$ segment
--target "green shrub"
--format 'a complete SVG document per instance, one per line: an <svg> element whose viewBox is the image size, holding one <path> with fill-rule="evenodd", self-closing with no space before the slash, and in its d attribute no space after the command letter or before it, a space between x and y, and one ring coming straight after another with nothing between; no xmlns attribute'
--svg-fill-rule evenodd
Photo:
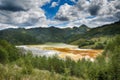
<svg viewBox="0 0 120 80"><path fill-rule="evenodd" d="M120 61L120 35L116 36L115 38L111 40L110 41L107 46L104 52L104 55L108 57L109 57L109 64L110 70L109 71L110 75L109 73L110 76L110 80L120 80L120 63L119 65Z"/></svg>
<svg viewBox="0 0 120 80"><path fill-rule="evenodd" d="M104 49L104 44L102 43L96 43L94 47L92 48L95 49Z"/></svg>
<svg viewBox="0 0 120 80"><path fill-rule="evenodd" d="M8 60L8 55L5 49L1 47L0 48L0 63L6 63Z"/></svg>
<svg viewBox="0 0 120 80"><path fill-rule="evenodd" d="M79 48L85 46L93 45L95 42L91 40L80 40L79 44Z"/></svg>
<svg viewBox="0 0 120 80"><path fill-rule="evenodd" d="M6 58L6 60L13 61L17 60L20 56L20 51L19 53L17 48L14 48L16 47L4 40L0 40L0 53L1 59L0 57L1 61L4 57L4 61Z"/></svg>

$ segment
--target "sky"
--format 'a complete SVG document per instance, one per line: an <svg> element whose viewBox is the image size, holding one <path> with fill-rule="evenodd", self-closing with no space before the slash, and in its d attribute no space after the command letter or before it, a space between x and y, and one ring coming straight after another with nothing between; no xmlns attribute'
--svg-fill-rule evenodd
<svg viewBox="0 0 120 80"><path fill-rule="evenodd" d="M61 28L72 27L76 26L78 27L83 24L84 24L92 28L95 27L101 26L106 24L110 24L116 22L120 20L120 0L0 0L0 29L13 28L19 28L17 27L25 28L44 27L48 27L53 26Z"/></svg>

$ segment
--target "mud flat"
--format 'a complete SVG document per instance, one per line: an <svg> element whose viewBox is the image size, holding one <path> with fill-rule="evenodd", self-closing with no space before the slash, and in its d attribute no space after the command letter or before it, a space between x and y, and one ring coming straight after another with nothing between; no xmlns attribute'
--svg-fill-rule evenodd
<svg viewBox="0 0 120 80"><path fill-rule="evenodd" d="M30 51L34 54L32 55L45 56L51 56L56 55L61 58L64 59L67 57L68 57L74 60L78 60L84 58L87 60L95 61L94 60L99 54L100 56L103 51L104 50L87 49L79 49L78 46L74 45L70 45L61 43L52 43L54 44L50 43L49 44L39 45L27 45L17 46L18 48L22 48L27 51Z"/></svg>

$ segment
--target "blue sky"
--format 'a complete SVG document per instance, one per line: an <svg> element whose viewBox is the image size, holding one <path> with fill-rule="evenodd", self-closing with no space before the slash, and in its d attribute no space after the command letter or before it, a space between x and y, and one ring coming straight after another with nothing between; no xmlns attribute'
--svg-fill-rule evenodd
<svg viewBox="0 0 120 80"><path fill-rule="evenodd" d="M54 19L54 17L59 9L60 6L66 4L64 3L68 3L70 5L75 5L75 3L73 1L69 0L51 0L51 2L46 4L47 5L42 6L42 8L45 12L45 16L46 15L48 19ZM51 7L51 6L53 2L58 2L58 5L55 7ZM76 0L76 1L77 1L78 0Z"/></svg>
<svg viewBox="0 0 120 80"><path fill-rule="evenodd" d="M61 28L72 27L76 26L78 27L83 24L87 25L89 27L96 27L101 26L106 24L110 24L120 20L120 0L0 0L0 29L11 28L17 28L22 27L26 28L43 27L48 27L53 26Z"/></svg>

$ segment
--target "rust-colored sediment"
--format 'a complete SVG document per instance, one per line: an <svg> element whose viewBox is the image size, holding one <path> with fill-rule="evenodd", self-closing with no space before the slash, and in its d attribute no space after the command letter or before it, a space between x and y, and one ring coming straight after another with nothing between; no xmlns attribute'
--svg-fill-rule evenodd
<svg viewBox="0 0 120 80"><path fill-rule="evenodd" d="M89 49L79 49L65 48L61 48L49 47L44 48L48 50L53 50L61 52L61 54L59 54L59 57L63 58L67 57L71 57L69 58L76 60L81 59L86 57L90 59L94 59L95 58L103 52L103 50L99 50Z"/></svg>

